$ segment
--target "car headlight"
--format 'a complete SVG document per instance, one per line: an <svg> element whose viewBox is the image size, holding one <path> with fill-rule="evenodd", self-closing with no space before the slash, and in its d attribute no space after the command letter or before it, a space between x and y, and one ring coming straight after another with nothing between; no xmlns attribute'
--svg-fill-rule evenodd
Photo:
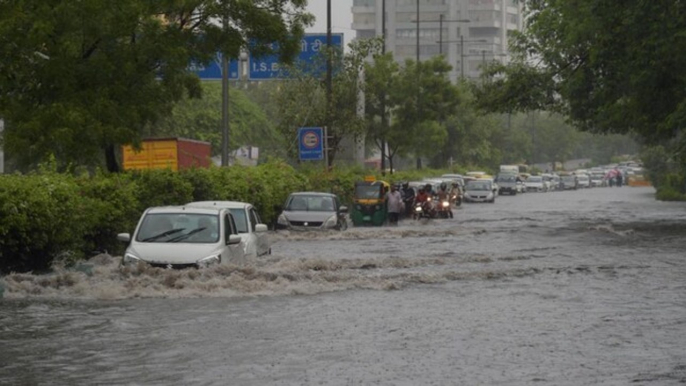
<svg viewBox="0 0 686 386"><path fill-rule="evenodd" d="M278 215L277 224L286 226L289 225L288 221L285 215L283 214Z"/></svg>
<svg viewBox="0 0 686 386"><path fill-rule="evenodd" d="M324 223L324 227L327 228L332 228L336 226L338 221L336 220L338 220L336 215L333 215L327 219Z"/></svg>
<svg viewBox="0 0 686 386"><path fill-rule="evenodd" d="M131 253L126 253L123 258L122 261L122 265L136 265L143 260Z"/></svg>
<svg viewBox="0 0 686 386"><path fill-rule="evenodd" d="M218 255L212 255L198 260L196 264L197 264L199 268L205 268L213 265L218 264L221 262L221 257Z"/></svg>

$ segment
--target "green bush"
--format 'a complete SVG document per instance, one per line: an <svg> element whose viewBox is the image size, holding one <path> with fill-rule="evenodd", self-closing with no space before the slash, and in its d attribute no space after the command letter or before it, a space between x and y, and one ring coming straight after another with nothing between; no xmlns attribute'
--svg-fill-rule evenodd
<svg viewBox="0 0 686 386"><path fill-rule="evenodd" d="M145 208L141 206L137 196L139 190L138 185L133 181L130 174L121 174L107 175L99 173L92 177L82 177L77 180L82 195L91 199L88 212L93 221L93 225L84 235L86 243L86 252L97 251L106 251L112 254L122 253L125 246L116 240L116 235L121 232L133 233L139 216Z"/></svg>
<svg viewBox="0 0 686 386"><path fill-rule="evenodd" d="M175 205L179 205L193 200L193 187L189 181L183 178L181 173L174 172L170 169L154 169L130 172L130 176L137 187L136 192L136 196L139 203L139 208L144 208L156 206Z"/></svg>
<svg viewBox="0 0 686 386"><path fill-rule="evenodd" d="M656 196L657 199L663 201L686 201L686 194L681 193L677 190L668 186L657 189Z"/></svg>
<svg viewBox="0 0 686 386"><path fill-rule="evenodd" d="M40 271L49 269L53 261L58 258L74 260L83 257L87 242L83 236L93 228L97 219L91 216L90 210L95 204L93 200L82 195L77 184L71 176L49 172L23 176L19 175L3 175L0 179L0 259L0 272L23 271L35 270Z"/></svg>
<svg viewBox="0 0 686 386"><path fill-rule="evenodd" d="M146 170L113 174L97 173L92 176L73 176L48 170L26 175L0 175L0 258L0 273L48 270L56 259L71 261L90 256L96 251L107 251L112 254L121 254L125 246L116 240L116 235L121 232L132 233L143 211L152 206L180 205L191 201L224 200L249 202L256 206L264 223L273 224L288 195L295 191L318 191L336 193L347 205L352 202L355 181L363 180L368 175L391 182L414 180L438 176L449 171L428 169L403 172L383 177L373 171L358 167L337 167L327 172L323 168L303 165L299 171L281 161L273 161L254 167L235 166L228 168L193 169L176 172L169 170Z"/></svg>

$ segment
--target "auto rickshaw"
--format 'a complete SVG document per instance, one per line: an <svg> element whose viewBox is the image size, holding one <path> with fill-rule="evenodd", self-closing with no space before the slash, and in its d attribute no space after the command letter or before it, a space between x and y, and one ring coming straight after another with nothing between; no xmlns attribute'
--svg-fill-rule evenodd
<svg viewBox="0 0 686 386"><path fill-rule="evenodd" d="M352 221L355 226L363 226L367 225L374 226L382 226L385 222L387 218L387 212L386 193L390 188L389 183L380 180L376 180L372 177L368 177L363 181L359 181L355 183L354 200L354 204L352 205L351 216Z"/></svg>

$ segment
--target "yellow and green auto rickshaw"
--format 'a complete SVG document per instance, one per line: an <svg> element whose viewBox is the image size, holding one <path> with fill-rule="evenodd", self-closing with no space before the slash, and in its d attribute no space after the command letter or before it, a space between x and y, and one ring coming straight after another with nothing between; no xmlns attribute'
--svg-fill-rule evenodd
<svg viewBox="0 0 686 386"><path fill-rule="evenodd" d="M384 224L387 217L386 196L386 192L389 191L390 186L386 181L376 180L372 177L366 177L364 181L359 181L355 183L354 202L351 212L351 217L352 221L355 226L363 226L367 225L376 226L380 226Z"/></svg>

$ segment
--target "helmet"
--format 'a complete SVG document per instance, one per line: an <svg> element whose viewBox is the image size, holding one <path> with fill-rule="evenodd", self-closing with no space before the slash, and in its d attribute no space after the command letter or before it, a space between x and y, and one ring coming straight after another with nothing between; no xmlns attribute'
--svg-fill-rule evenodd
<svg viewBox="0 0 686 386"><path fill-rule="evenodd" d="M420 187L418 191L422 193L426 192L425 191L424 187Z"/></svg>
<svg viewBox="0 0 686 386"><path fill-rule="evenodd" d="M458 182L457 181L453 181L452 184L453 187L457 187L458 186Z"/></svg>
<svg viewBox="0 0 686 386"><path fill-rule="evenodd" d="M409 182L404 182L402 185L402 186L404 189L408 189L409 187Z"/></svg>
<svg viewBox="0 0 686 386"><path fill-rule="evenodd" d="M426 184L424 188L426 189L424 190L431 191L432 187L431 184Z"/></svg>
<svg viewBox="0 0 686 386"><path fill-rule="evenodd" d="M442 190L446 190L447 188L447 184L444 182L440 184L441 191Z"/></svg>

